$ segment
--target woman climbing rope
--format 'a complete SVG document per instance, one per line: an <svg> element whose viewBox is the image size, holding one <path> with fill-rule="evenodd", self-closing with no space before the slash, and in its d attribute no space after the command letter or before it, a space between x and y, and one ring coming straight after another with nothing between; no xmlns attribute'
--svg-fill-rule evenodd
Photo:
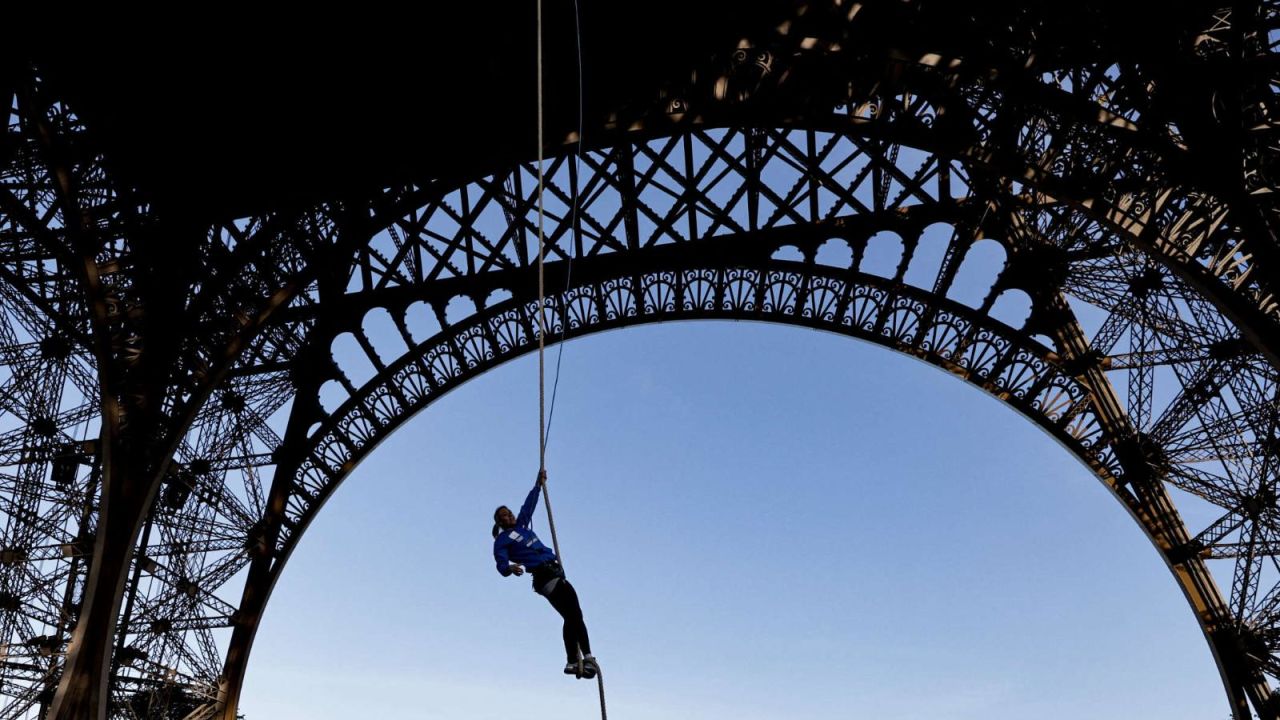
<svg viewBox="0 0 1280 720"><path fill-rule="evenodd" d="M531 573L533 590L546 598L559 614L564 618L563 637L567 658L564 673L587 679L596 677L599 667L591 653L588 635L576 591L566 578L556 554L541 542L531 528L532 517L537 505L539 492L546 481L546 471L540 471L537 480L516 517L506 506L497 507L493 517L494 555L498 572L504 576L522 575L527 571Z"/></svg>

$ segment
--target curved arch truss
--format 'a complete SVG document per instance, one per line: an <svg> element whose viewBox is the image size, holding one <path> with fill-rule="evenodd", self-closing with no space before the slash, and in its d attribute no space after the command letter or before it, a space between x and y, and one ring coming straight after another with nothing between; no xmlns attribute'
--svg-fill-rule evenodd
<svg viewBox="0 0 1280 720"><path fill-rule="evenodd" d="M1274 492L1277 424L1275 369L1192 286L1119 231L1051 197L999 184L929 153L812 131L701 130L585 155L580 171L563 156L549 167L550 287L564 287L572 256L572 284L548 306L551 339L637 323L690 318L756 319L821 328L876 342L937 364L1000 398L1062 440L1109 485L1167 558L1217 654L1236 702L1268 703L1265 675L1280 676L1280 584ZM438 395L533 346L533 167L521 166L412 206L362 246L331 302L319 287L293 304L201 412L161 489L139 546L118 675L138 683L185 676L193 683L229 682L243 666L258 618L289 553L322 503L370 447ZM967 261L982 243L1003 256L961 303ZM1002 321L991 314L1021 297L1023 317ZM1200 526L1185 523L1174 502L1196 505ZM761 158L757 181L742 172L748 152ZM568 201L577 196L580 232L575 233ZM366 326L385 311L382 333Z"/></svg>
<svg viewBox="0 0 1280 720"><path fill-rule="evenodd" d="M826 329L879 343L943 367L1004 401L1055 435L1095 471L1137 520L1169 563L1211 642L1236 707L1270 703L1266 675L1280 675L1271 628L1280 622L1280 574L1276 565L1273 456L1277 434L1276 371L1214 304L1121 228L1044 194L999 183L973 169L922 151L807 130L699 130L586 154L579 167L564 156L549 165L549 288L562 288L547 307L550 339L646 322L694 318L752 319ZM299 389L275 454L266 517L249 529L253 541L226 673L235 684L269 591L313 515L368 450L420 408L462 382L534 346L534 168L522 166L446 192L404 211L365 243L327 314L301 304L289 319L306 339L295 366L247 365L234 382L285 377ZM1196 524L1186 522L1178 506L1192 506Z"/></svg>
<svg viewBox="0 0 1280 720"><path fill-rule="evenodd" d="M1280 717L1270 686L1280 680L1280 377L1275 131L1277 3L1190 6L1158 29L1151 63L1132 60L1133 34L1104 27L1108 11L1090 6L1098 37L1067 38L1042 11L927 10L918 3L815 3L763 36L745 39L590 128L591 147L563 146L546 164L549 341L642 323L689 319L758 320L834 331L923 359L988 392L1052 434L1095 472L1148 535L1188 600L1216 657L1235 719ZM79 118L39 76L13 92L0 162L0 719L177 716L233 719L255 631L286 560L327 498L372 447L438 396L536 345L536 167L517 162L458 180L389 187L375 193L196 228L173 226L112 176ZM946 38L886 39L931 13L945 15Z"/></svg>

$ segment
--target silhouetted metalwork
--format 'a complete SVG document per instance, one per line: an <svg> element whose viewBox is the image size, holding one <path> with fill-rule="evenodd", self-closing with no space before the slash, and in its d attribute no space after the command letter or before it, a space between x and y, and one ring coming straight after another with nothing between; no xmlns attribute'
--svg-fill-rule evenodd
<svg viewBox="0 0 1280 720"><path fill-rule="evenodd" d="M777 322L838 332L921 358L990 393L1043 428L1088 465L1137 521L1172 570L1214 652L1235 718L1280 718L1270 687L1280 680L1280 395L1280 244L1276 181L1277 2L1168 9L1182 18L1139 49L1164 48L1156 63L1135 52L1104 7L1085 3L1075 20L1098 31L1088 37L1043 8L939 9L922 2L798 4L783 24L716 50L691 70L588 120L587 147L566 130L547 164L549 335L556 339L642 323L711 318ZM15 75L0 177L0 718L176 717L233 719L258 621L291 552L328 496L372 446L444 392L536 346L536 172L526 151L503 165L391 185L213 223L176 224L112 171L93 135L36 62ZM879 33L902 27L911 44L874 42Z"/></svg>

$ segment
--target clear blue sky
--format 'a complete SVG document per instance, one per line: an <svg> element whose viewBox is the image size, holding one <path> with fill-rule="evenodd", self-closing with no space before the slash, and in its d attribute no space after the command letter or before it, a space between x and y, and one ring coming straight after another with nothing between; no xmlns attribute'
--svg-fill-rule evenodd
<svg viewBox="0 0 1280 720"><path fill-rule="evenodd" d="M615 720L802 718L1053 719L1159 717L1163 720L1226 718L1228 713L1211 655L1179 590L1147 539L1095 478L1045 434L999 402L931 367L867 344L809 330L750 323L699 322L637 328L584 338L568 345L550 449L551 492L569 576L579 590ZM495 505L519 503L536 474L536 364L530 355L467 384L410 421L360 466L321 513L286 569L258 636L241 708L250 720L598 718L595 684L563 677L559 617L523 578L501 578L493 568L489 527ZM549 537L541 508L534 528Z"/></svg>

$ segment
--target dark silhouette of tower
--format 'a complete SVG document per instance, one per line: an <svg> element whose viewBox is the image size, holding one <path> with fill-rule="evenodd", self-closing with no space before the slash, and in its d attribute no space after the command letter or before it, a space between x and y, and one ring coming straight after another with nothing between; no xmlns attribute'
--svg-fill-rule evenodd
<svg viewBox="0 0 1280 720"><path fill-rule="evenodd" d="M1157 547L1205 632L1236 720L1280 715L1270 687L1280 679L1280 519L1276 491L1280 450L1280 242L1276 184L1280 3L957 2L938 0L651 3L629 10L586 1L581 8L581 74L573 3L547 0L547 281L551 340L644 323L696 318L755 319L825 329L878 343L942 367L1009 404L1089 465ZM0 175L0 718L234 718L256 626L290 553L328 496L365 452L444 391L537 346L534 9L507 4L429 10L430 23L394 18L278 26L211 18L200 39L130 30L122 19L8 53L0 67L0 92L9 104ZM999 249L1004 265L984 297L962 300L950 291L977 245ZM1213 523L1190 526L1177 509L1188 501L1216 509ZM897 264L872 268L866 249L887 242Z"/></svg>

